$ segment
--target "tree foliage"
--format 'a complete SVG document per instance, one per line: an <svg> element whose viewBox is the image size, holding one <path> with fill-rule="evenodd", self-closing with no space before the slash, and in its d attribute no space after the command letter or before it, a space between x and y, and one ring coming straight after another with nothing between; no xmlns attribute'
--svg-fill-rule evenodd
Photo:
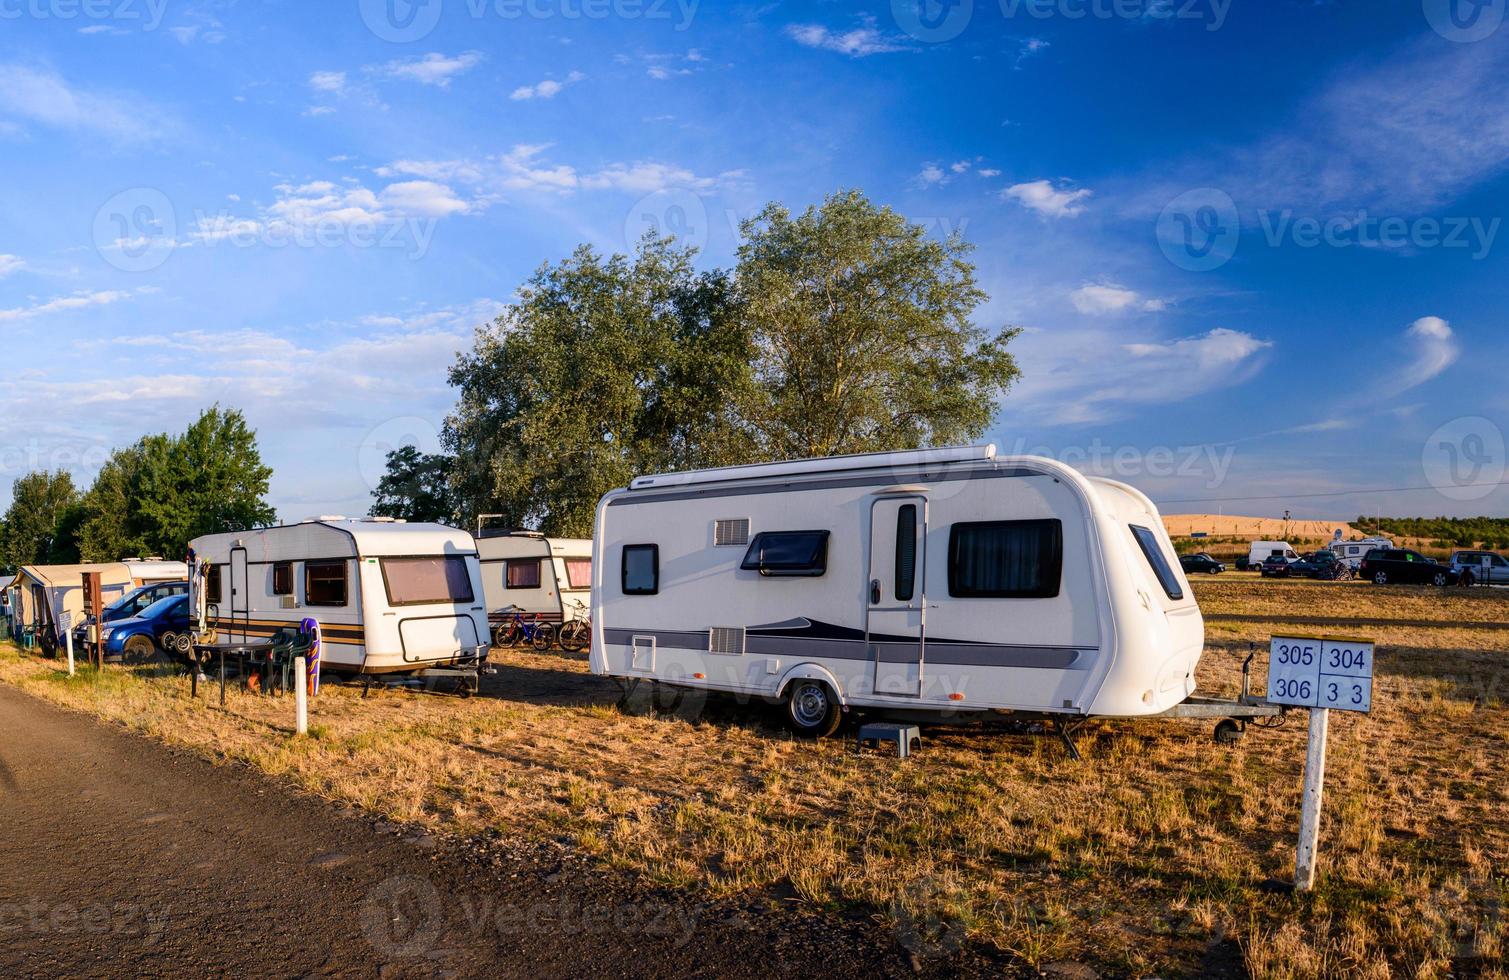
<svg viewBox="0 0 1509 980"><path fill-rule="evenodd" d="M1377 518L1361 516L1354 525L1358 528L1399 538L1428 539L1441 542L1443 547L1475 548L1481 545L1492 548L1509 549L1509 518L1480 517L1470 518L1405 518L1387 517Z"/></svg>
<svg viewBox="0 0 1509 980"><path fill-rule="evenodd" d="M29 473L14 481L12 502L0 525L0 564L13 570L25 565L65 563L78 560L69 530L77 524L79 494L69 473L61 470L56 472L43 471Z"/></svg>
<svg viewBox="0 0 1509 980"><path fill-rule="evenodd" d="M631 256L604 257L585 245L564 261L540 268L520 291L519 301L478 336L450 373L460 398L444 432L465 517L495 511L513 526L574 535L590 535L596 503L603 493L645 473L799 457L906 448L966 441L984 433L1018 370L1006 348L1017 331L985 332L969 319L984 299L967 258L970 248L958 235L939 242L892 211L851 192L830 198L796 218L775 204L744 225L745 241L735 270L694 271L694 251L648 236Z"/></svg>
<svg viewBox="0 0 1509 980"><path fill-rule="evenodd" d="M414 522L454 523L458 518L456 497L451 484L452 459L448 456L423 454L414 446L410 445L388 452L386 459L386 471L374 493L374 503L369 513L376 517L387 517Z"/></svg>
<svg viewBox="0 0 1509 980"><path fill-rule="evenodd" d="M1020 374L1006 347L1019 331L1007 329L991 335L973 325L971 315L986 298L967 259L972 247L957 233L942 242L928 237L923 226L910 223L889 208L877 207L857 191L833 196L794 219L784 206L773 204L744 225L736 279L756 351L754 397L744 405L746 420L757 436L762 457L772 459L833 455L964 442L982 435L994 417L997 400Z"/></svg>
<svg viewBox="0 0 1509 980"><path fill-rule="evenodd" d="M603 493L642 473L723 463L742 453L733 405L748 378L749 347L736 318L727 275L694 271L691 251L676 248L670 240L646 237L633 256L603 257L586 245L558 265L541 267L520 291L519 301L477 336L474 349L460 357L449 378L460 391L459 403L447 422L445 438L456 459L456 481L470 518L479 510L502 514L507 523L563 535L590 536L596 503Z"/></svg>

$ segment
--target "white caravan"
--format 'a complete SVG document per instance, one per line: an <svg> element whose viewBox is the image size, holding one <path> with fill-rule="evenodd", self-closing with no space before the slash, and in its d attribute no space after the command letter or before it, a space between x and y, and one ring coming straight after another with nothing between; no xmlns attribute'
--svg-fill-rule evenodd
<svg viewBox="0 0 1509 980"><path fill-rule="evenodd" d="M557 624L575 619L586 619L590 610L592 578L592 541L583 539L555 539L533 532L509 532L497 534L483 533L477 542L481 565L483 588L490 617L497 626L511 619L510 607L517 606L529 617L538 616L539 621Z"/></svg>
<svg viewBox="0 0 1509 980"><path fill-rule="evenodd" d="M1371 537L1355 541L1345 541L1335 540L1326 547L1355 570L1360 567L1362 561L1369 551L1375 549L1391 549L1395 546L1390 539L1381 537Z"/></svg>
<svg viewBox="0 0 1509 980"><path fill-rule="evenodd" d="M1192 695L1204 640L1203 619L1156 508L1144 494L1120 482L1087 476L1048 458L997 457L993 446L860 455L644 477L602 498L597 511L591 668L596 675L736 693L783 702L792 727L805 734L831 734L848 708L956 713L998 709L1080 716L1143 716L1168 712Z"/></svg>
<svg viewBox="0 0 1509 980"><path fill-rule="evenodd" d="M305 617L321 624L322 669L343 673L370 674L408 673L485 657L490 640L475 541L467 532L436 524L404 524L385 519L318 518L297 524L204 536L192 541L191 605L201 630L212 629L223 642L269 637L280 630L297 628Z"/></svg>

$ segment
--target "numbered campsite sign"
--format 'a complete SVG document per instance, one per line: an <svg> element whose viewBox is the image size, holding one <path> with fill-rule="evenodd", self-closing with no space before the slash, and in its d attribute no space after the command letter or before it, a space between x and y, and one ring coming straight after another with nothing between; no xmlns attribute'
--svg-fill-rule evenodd
<svg viewBox="0 0 1509 980"><path fill-rule="evenodd" d="M1366 713L1371 709L1374 645L1371 641L1306 637L1272 637L1267 700L1273 703L1316 708L1328 708Z"/></svg>

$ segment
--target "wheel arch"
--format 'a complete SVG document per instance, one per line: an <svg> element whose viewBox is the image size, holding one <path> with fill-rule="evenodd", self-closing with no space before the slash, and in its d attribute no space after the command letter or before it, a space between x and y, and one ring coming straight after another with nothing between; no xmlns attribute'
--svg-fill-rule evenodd
<svg viewBox="0 0 1509 980"><path fill-rule="evenodd" d="M788 668L776 686L776 697L784 700L792 683L799 680L817 680L825 683L833 693L840 708L848 709L848 700L844 689L832 672L821 666L813 663L801 663Z"/></svg>

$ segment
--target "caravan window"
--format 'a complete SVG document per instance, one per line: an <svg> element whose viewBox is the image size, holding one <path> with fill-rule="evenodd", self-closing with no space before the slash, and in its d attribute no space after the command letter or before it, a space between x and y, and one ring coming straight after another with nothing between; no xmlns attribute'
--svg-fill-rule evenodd
<svg viewBox="0 0 1509 980"><path fill-rule="evenodd" d="M208 568L205 583L206 602L210 604L217 604L222 601L221 578L221 566L211 564Z"/></svg>
<svg viewBox="0 0 1509 980"><path fill-rule="evenodd" d="M541 584L541 562L539 558L533 559L509 560L506 564L506 589L539 589Z"/></svg>
<svg viewBox="0 0 1509 980"><path fill-rule="evenodd" d="M905 504L898 509L897 517L895 568L896 577L894 594L897 601L911 601L915 590L917 507L913 504Z"/></svg>
<svg viewBox="0 0 1509 980"><path fill-rule="evenodd" d="M467 562L463 557L382 558L381 565L389 602L395 606L425 604L452 604L471 603L474 598Z"/></svg>
<svg viewBox="0 0 1509 980"><path fill-rule="evenodd" d="M292 562L286 561L275 562L272 571L272 594L276 596L293 595L294 591L293 585Z"/></svg>
<svg viewBox="0 0 1509 980"><path fill-rule="evenodd" d="M757 571L763 576L817 577L825 574L828 542L831 532L824 530L763 532L757 534L748 548L740 569Z"/></svg>
<svg viewBox="0 0 1509 980"><path fill-rule="evenodd" d="M1058 519L959 523L951 526L948 575L950 596L965 598L1049 598L1059 595L1062 569L1062 524Z"/></svg>
<svg viewBox="0 0 1509 980"><path fill-rule="evenodd" d="M1155 533L1146 527L1132 525L1131 530L1160 583L1169 598L1177 600L1183 599L1184 593L1177 577L1162 551L1160 543Z"/></svg>
<svg viewBox="0 0 1509 980"><path fill-rule="evenodd" d="M311 606L346 606L348 601L347 574L347 564L343 559L332 561L310 561L305 563L305 604Z"/></svg>
<svg viewBox="0 0 1509 980"><path fill-rule="evenodd" d="M658 545L650 544L624 545L621 574L622 592L626 595L658 595Z"/></svg>
<svg viewBox="0 0 1509 980"><path fill-rule="evenodd" d="M583 558L569 558L564 560L568 589L573 590L580 590L591 589L592 569L591 559Z"/></svg>

